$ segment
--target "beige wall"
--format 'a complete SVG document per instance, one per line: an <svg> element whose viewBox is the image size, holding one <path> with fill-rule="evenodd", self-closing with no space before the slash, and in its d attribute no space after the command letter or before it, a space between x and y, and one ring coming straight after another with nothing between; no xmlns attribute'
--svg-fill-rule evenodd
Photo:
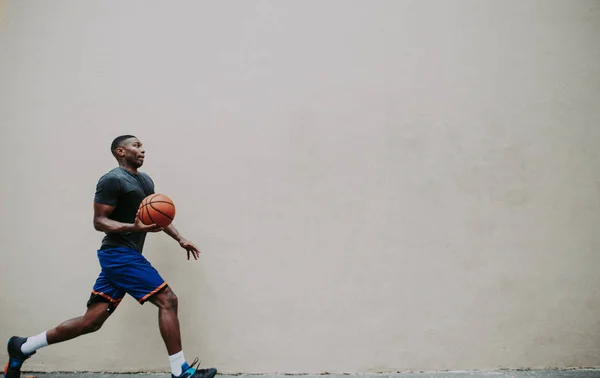
<svg viewBox="0 0 600 378"><path fill-rule="evenodd" d="M97 178L115 164L108 150L111 139L122 133L136 133L146 144L148 158L144 169L154 177L158 191L172 196L178 207L176 226L203 249L202 260L193 264L167 235L149 235L146 254L179 295L185 353L225 372L354 372L488 368L600 366L600 205L598 193L600 178L600 1L222 1L206 2L0 1L0 6L0 144L2 184L0 188L0 341L13 334L32 335L82 313L99 268L95 254L102 236L92 228L92 199ZM169 363L158 331L155 308L127 299L101 332L40 351L26 366L34 370L167 371Z"/></svg>

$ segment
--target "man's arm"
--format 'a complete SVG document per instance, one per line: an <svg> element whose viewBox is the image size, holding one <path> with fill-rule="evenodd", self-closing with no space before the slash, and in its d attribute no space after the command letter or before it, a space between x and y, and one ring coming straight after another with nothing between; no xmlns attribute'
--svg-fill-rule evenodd
<svg viewBox="0 0 600 378"><path fill-rule="evenodd" d="M173 225L174 224L171 224L165 228L164 229L163 231L170 236L175 240L180 243L183 239L183 237L181 236Z"/></svg>
<svg viewBox="0 0 600 378"><path fill-rule="evenodd" d="M190 254L197 260L199 256L200 252L195 245L181 236L173 225L172 223L163 230L166 233L178 242L182 248L186 249L187 253L188 261L190 258Z"/></svg>
<svg viewBox="0 0 600 378"><path fill-rule="evenodd" d="M94 227L97 231L112 233L139 232L155 232L163 230L157 224L147 225L143 224L137 215L136 216L135 223L132 224L119 222L109 218L110 214L114 211L115 206L105 205L94 202L94 217L93 221Z"/></svg>

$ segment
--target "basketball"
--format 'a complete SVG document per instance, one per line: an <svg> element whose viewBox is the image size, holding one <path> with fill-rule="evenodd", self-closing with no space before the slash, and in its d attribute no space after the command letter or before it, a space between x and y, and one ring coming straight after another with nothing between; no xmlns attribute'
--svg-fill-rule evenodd
<svg viewBox="0 0 600 378"><path fill-rule="evenodd" d="M156 224L163 228L169 226L172 222L175 216L176 211L174 203L168 196L161 194L152 194L143 199L139 208L139 215L141 222L147 225Z"/></svg>

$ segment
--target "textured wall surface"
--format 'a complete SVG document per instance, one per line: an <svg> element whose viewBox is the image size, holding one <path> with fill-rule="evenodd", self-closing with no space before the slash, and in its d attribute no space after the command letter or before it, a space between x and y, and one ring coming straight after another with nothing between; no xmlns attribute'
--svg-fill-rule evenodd
<svg viewBox="0 0 600 378"><path fill-rule="evenodd" d="M153 176L157 191L172 196L178 208L175 226L204 251L199 262L187 262L184 251L165 234L148 236L145 254L178 294L185 355L226 372L363 372L419 370L600 366L600 232L600 170L600 3L596 1L176 1L172 2L0 1L0 148L2 184L0 188L0 341L14 334L30 336L82 313L99 268L95 253L103 236L92 228L92 200L97 179L116 164L108 149L114 136L133 132L146 144L147 158L143 170ZM126 299L100 332L41 350L26 365L29 370L168 371L168 359L158 330L156 307Z"/></svg>

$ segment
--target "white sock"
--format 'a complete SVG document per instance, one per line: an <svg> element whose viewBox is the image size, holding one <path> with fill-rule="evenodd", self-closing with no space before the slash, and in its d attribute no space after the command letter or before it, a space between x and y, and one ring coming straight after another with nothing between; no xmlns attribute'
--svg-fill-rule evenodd
<svg viewBox="0 0 600 378"><path fill-rule="evenodd" d="M48 343L46 335L46 330L44 332L36 336L29 337L25 343L21 347L21 351L26 355L30 354L43 347L48 346Z"/></svg>
<svg viewBox="0 0 600 378"><path fill-rule="evenodd" d="M182 374L182 365L186 362L185 359L183 351L181 351L173 355L169 356L169 359L171 367L172 374L177 377Z"/></svg>

